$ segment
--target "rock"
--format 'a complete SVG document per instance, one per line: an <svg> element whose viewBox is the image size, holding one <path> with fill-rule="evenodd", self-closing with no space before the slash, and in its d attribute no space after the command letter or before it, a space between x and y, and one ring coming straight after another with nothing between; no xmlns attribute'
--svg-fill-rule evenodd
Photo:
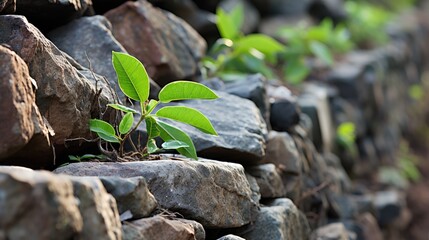
<svg viewBox="0 0 429 240"><path fill-rule="evenodd" d="M83 225L82 217L77 206L77 202L73 195L73 186L69 179L56 176L48 172L35 172L29 169L18 167L0 167L0 236L4 239L33 239L37 240L48 239L56 239L59 235L63 239L77 239L84 226Z"/></svg>
<svg viewBox="0 0 429 240"><path fill-rule="evenodd" d="M282 132L270 131L268 135L266 153L264 160L264 162L269 163L273 163L286 174L297 175L301 174L301 160L296 146L293 138L286 132Z"/></svg>
<svg viewBox="0 0 429 240"><path fill-rule="evenodd" d="M36 152L31 152L30 154L37 157L31 162L19 162L19 157L15 154L25 148L37 148L39 152L49 153L51 150L49 138L50 137L49 126L45 124L45 121L42 117L36 104L35 92L31 77L29 76L28 67L22 59L12 51L0 45L0 77L3 81L0 82L0 107L3 111L0 111L0 134L2 137L0 140L0 161L4 161L9 157L10 162L15 165L19 164L28 165L33 165L48 166L52 164L47 158L44 158Z"/></svg>
<svg viewBox="0 0 429 240"><path fill-rule="evenodd" d="M343 21L347 19L347 14L344 7L344 1L342 0L315 0L309 5L308 9L308 13L313 17L320 21L327 18L332 19L334 23L338 23Z"/></svg>
<svg viewBox="0 0 429 240"><path fill-rule="evenodd" d="M296 101L296 97L292 95L289 89L282 86L275 86L269 85L267 89L267 93L269 97L270 105L270 121L272 129L278 131L287 131L291 128L299 123L300 119L300 110Z"/></svg>
<svg viewBox="0 0 429 240"><path fill-rule="evenodd" d="M278 171L278 170L274 164L262 164L264 165L253 166L247 169L248 173L254 177L255 177L257 182L260 189L261 197L264 198L276 198L283 197L287 194L283 184L282 179Z"/></svg>
<svg viewBox="0 0 429 240"><path fill-rule="evenodd" d="M194 108L202 112L212 123L219 136L208 135L188 125L171 121L165 121L180 128L190 136L193 141L199 156L219 160L237 162L246 165L256 164L261 161L265 154L265 136L267 132L266 126L257 107L251 101L234 96L226 93L218 92L219 99L213 101L199 100L194 100L170 104L190 107ZM138 130L140 132L146 132L145 126L141 126Z"/></svg>
<svg viewBox="0 0 429 240"><path fill-rule="evenodd" d="M0 1L0 14L13 14L16 10L16 0L4 0Z"/></svg>
<svg viewBox="0 0 429 240"><path fill-rule="evenodd" d="M55 136L52 139L54 144L63 146L65 139L81 137L89 137L89 131L88 122L91 117L99 115L98 104L92 104L97 96L102 105L113 99L113 95L108 94L112 91L99 78L95 80L89 70L81 66L68 56L59 50L22 16L8 15L4 16L0 16L0 43L8 44L27 64L29 69L30 75L37 83L38 89L36 93L36 101L41 113L47 120L55 132ZM101 95L97 95L99 89L102 89Z"/></svg>
<svg viewBox="0 0 429 240"><path fill-rule="evenodd" d="M206 237L206 232L203 226L199 223L195 221L181 218L176 218L175 220L179 221L185 224L191 225L193 227L195 234L195 239L198 240L204 240Z"/></svg>
<svg viewBox="0 0 429 240"><path fill-rule="evenodd" d="M329 197L331 206L335 209L330 211L336 213L340 219L353 219L357 216L366 212L371 212L375 210L370 197L365 195L337 194L332 193Z"/></svg>
<svg viewBox="0 0 429 240"><path fill-rule="evenodd" d="M361 225L363 232L364 239L377 240L383 240L383 235L378 225L377 221L373 215L369 213L364 213L358 217L358 221L359 225Z"/></svg>
<svg viewBox="0 0 429 240"><path fill-rule="evenodd" d="M262 207L255 222L248 227L248 231L244 233L242 237L248 240L271 240L294 239L308 239L310 232L309 226L305 216L296 207L290 199L282 198L274 201L266 207Z"/></svg>
<svg viewBox="0 0 429 240"><path fill-rule="evenodd" d="M262 115L267 123L269 122L270 112L269 113L270 105L269 100L267 96L266 89L266 80L264 76L260 74L255 74L251 75L247 75L245 79L241 79L237 81L227 82L225 87L225 91L229 93L243 98L248 99L255 103L255 104L259 109Z"/></svg>
<svg viewBox="0 0 429 240"><path fill-rule="evenodd" d="M127 178L111 177L100 177L100 179L107 191L109 193L115 198L118 206L119 213L122 214L128 210L130 211L134 219L140 218L147 217L154 211L157 206L156 200L149 190L146 182L144 178L140 177Z"/></svg>
<svg viewBox="0 0 429 240"><path fill-rule="evenodd" d="M111 195L107 193L100 180L93 178L72 177L71 180L73 184L73 189L74 195L79 202L78 206L82 216L83 224L83 228L79 238L84 239L88 239L101 240L108 239L117 240L122 239L121 223L120 220L115 199ZM63 175L58 177L64 177Z"/></svg>
<svg viewBox="0 0 429 240"><path fill-rule="evenodd" d="M401 216L402 212L406 207L405 197L404 194L394 190L389 191L385 191L377 192L374 196L373 203L376 211L376 215L378 222L381 227L385 227L393 223Z"/></svg>
<svg viewBox="0 0 429 240"><path fill-rule="evenodd" d="M205 239L205 235L203 238L197 238L196 235L195 230L192 224L186 223L176 220L171 220L161 216L155 216L150 218L146 218L130 222L125 222L123 225L124 240L133 240L137 239L152 240L169 240L173 239L178 240L201 240Z"/></svg>
<svg viewBox="0 0 429 240"><path fill-rule="evenodd" d="M72 0L50 1L45 0L41 1L25 0L19 0L16 4L16 14L23 15L28 18L31 23L35 25L40 29L44 30L51 29L54 27L60 26L70 21L83 15L87 12L92 12L92 0Z"/></svg>
<svg viewBox="0 0 429 240"><path fill-rule="evenodd" d="M352 183L350 179L345 170L341 164L340 160L338 157L331 153L327 153L323 155L323 157L327 164L327 168L326 176L332 180L331 189L332 190L340 194L350 192L352 188Z"/></svg>
<svg viewBox="0 0 429 240"><path fill-rule="evenodd" d="M199 71L198 66L198 62L204 55L206 48L206 44L203 38L185 22L172 14L167 12L163 12L144 0L134 2L127 2L117 8L110 11L105 14L112 24L113 34L118 41L122 44L129 53L139 59L145 66L149 75L161 86L175 80L192 78Z"/></svg>
<svg viewBox="0 0 429 240"><path fill-rule="evenodd" d="M251 175L247 173L246 172L246 177L249 183L251 191L252 191L252 199L255 203L259 203L260 199L261 199L261 195L259 186L257 181L256 178Z"/></svg>
<svg viewBox="0 0 429 240"><path fill-rule="evenodd" d="M218 240L245 240L245 239L238 236L231 234L229 234L227 235L217 239Z"/></svg>
<svg viewBox="0 0 429 240"><path fill-rule="evenodd" d="M227 228L238 227L249 223L252 219L252 214L256 211L257 205L251 200L252 194L242 166L237 164L205 160L191 161L185 160L166 160L119 163L107 163L85 162L72 164L56 169L55 172L78 176L114 176L127 178L141 176L145 178L151 191L161 207L181 214L186 218L198 221L205 227ZM160 159L168 159L163 154Z"/></svg>
<svg viewBox="0 0 429 240"><path fill-rule="evenodd" d="M243 8L243 13L244 13L242 25L240 31L246 35L255 32L256 29L260 20L260 16L258 11L249 1L241 0L223 0L219 3L218 7L221 8L227 12L229 12L235 8L235 7L240 6Z"/></svg>
<svg viewBox="0 0 429 240"><path fill-rule="evenodd" d="M315 230L311 237L311 240L349 240L349 235L347 230L343 224L341 223L331 223L331 224L324 226L321 227Z"/></svg>

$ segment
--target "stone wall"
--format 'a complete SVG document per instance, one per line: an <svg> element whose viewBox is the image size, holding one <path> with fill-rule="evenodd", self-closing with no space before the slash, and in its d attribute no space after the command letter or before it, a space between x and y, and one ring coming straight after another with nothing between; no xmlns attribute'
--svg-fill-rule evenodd
<svg viewBox="0 0 429 240"><path fill-rule="evenodd" d="M201 79L198 63L205 54L208 40L216 35L212 11L219 4L227 8L236 1L187 1L171 3L167 1L83 1L0 1L0 87L0 165L0 194L0 239L270 239L399 239L412 217L408 210L403 187L379 181L381 166L396 164L403 134L411 128L410 108L416 101L409 96L409 87L422 81L429 50L425 43L429 35L429 21L420 10L413 10L392 23L391 40L386 46L370 50L354 51L344 55L329 71L313 68L315 74L297 89L255 73L235 82L223 82L218 79ZM194 100L177 103L198 109L210 119L219 136L208 136L187 125L174 123L190 135L201 158L196 162L176 154L162 154L154 161L108 162L91 161L60 165L67 161L67 155L91 151L96 147L94 143L84 143L83 139L91 137L87 121L105 111L105 104L115 100L124 101L125 97L119 93L111 61L111 51L128 52L144 63L151 78L151 96L156 97L160 86L184 78L201 82L216 90L220 98L211 102ZM312 1L242 1L249 8L244 32L254 32L260 18L277 14L291 15L304 13ZM353 123L356 137L351 149L338 143L337 128L344 123ZM310 13L318 15L320 6L327 8L332 19L341 20L344 16L325 1L313 1ZM275 8L280 3L284 8Z"/></svg>

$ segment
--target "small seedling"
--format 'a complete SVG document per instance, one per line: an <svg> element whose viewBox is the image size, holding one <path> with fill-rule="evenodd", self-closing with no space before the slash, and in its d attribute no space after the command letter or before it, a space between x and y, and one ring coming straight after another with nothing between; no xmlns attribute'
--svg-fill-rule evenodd
<svg viewBox="0 0 429 240"><path fill-rule="evenodd" d="M132 108L119 104L108 104L108 106L117 110L124 114L118 126L115 127L108 122L98 119L90 119L90 130L96 133L103 140L110 143L115 143L119 144L119 157L124 156L124 145L126 140L130 138L131 133L137 129L140 124L144 121L146 124L147 133L148 137L146 146L142 149L138 149L132 144L137 151L142 157L146 157L150 154L158 152L162 149L175 149L184 156L197 160L196 150L190 137L180 129L161 120L164 118L186 123L196 128L205 133L213 135L218 135L208 118L198 110L184 106L166 106L161 108L154 114L155 107L160 103L168 103L173 101L193 99L217 99L218 97L214 92L205 86L196 82L184 81L177 81L168 84L161 89L158 96L159 100L149 99L150 84L148 75L142 63L135 58L125 53L113 52L112 57L113 65L117 74L120 88L123 93L129 98L135 101L139 102L140 107L138 111ZM155 137L160 137L164 142L161 146L161 148L156 145ZM134 115L140 115L136 124L134 124Z"/></svg>

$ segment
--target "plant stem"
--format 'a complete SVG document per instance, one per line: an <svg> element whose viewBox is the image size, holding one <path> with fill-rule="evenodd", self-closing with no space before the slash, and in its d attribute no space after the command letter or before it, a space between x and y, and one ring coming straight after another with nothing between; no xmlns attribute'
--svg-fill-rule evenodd
<svg viewBox="0 0 429 240"><path fill-rule="evenodd" d="M141 123L146 117L145 115L141 115L141 116L137 124L127 133L125 135L120 143L120 147L119 152L121 158L123 155L123 150L125 141L129 138L130 134L136 130Z"/></svg>

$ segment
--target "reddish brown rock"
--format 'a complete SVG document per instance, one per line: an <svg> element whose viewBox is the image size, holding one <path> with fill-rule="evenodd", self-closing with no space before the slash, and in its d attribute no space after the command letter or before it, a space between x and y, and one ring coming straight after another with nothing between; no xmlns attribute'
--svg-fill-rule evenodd
<svg viewBox="0 0 429 240"><path fill-rule="evenodd" d="M202 37L184 21L170 13L159 10L146 1L141 0L136 2L127 2L117 8L110 11L105 14L112 24L114 36L126 49L131 54L143 62L149 74L158 84L163 85L174 80L185 79L190 78L197 74L198 70L197 62L204 55L206 48L206 43Z"/></svg>
<svg viewBox="0 0 429 240"><path fill-rule="evenodd" d="M3 111L0 111L0 142L0 160L12 156L22 149L31 142L31 145L38 148L41 152L50 150L49 141L49 131L48 127L44 122L36 105L35 87L32 83L27 66L23 60L11 50L0 45L0 107ZM40 158L39 164L43 165L50 164L43 162L45 158ZM33 151L31 154L35 154Z"/></svg>

